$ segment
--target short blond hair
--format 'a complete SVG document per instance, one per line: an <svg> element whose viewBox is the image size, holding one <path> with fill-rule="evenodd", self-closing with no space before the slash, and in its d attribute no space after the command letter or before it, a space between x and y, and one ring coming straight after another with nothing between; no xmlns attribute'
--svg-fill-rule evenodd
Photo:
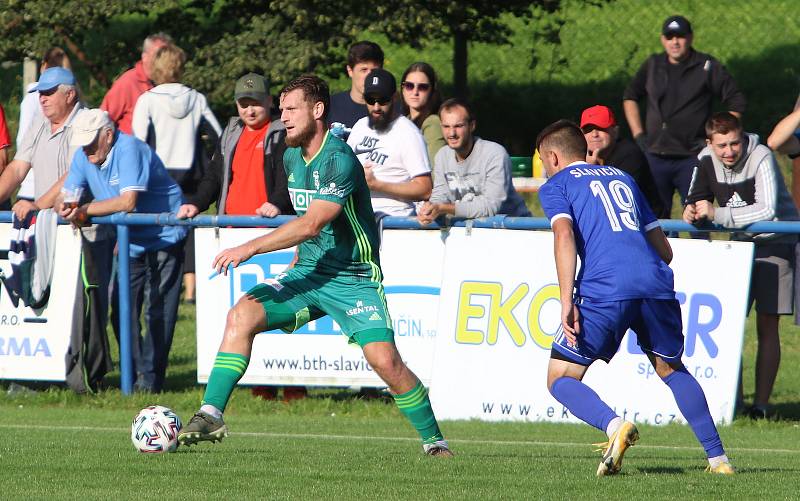
<svg viewBox="0 0 800 501"><path fill-rule="evenodd" d="M174 45L166 45L158 49L152 64L151 78L156 85L180 82L183 74L186 60L185 52L180 48Z"/></svg>

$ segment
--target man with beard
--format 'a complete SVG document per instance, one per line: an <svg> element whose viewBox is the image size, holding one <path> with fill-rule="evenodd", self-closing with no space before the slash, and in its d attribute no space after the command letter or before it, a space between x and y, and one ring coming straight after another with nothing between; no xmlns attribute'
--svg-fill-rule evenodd
<svg viewBox="0 0 800 501"><path fill-rule="evenodd" d="M382 68L371 70L364 81L364 94L368 115L356 122L347 141L363 166L365 178L371 193L373 210L378 218L385 216L409 216L414 214L415 208L413 202L425 200L430 196L432 187L430 164L425 141L419 129L407 118L399 113L399 106L395 99L396 91L396 82L392 74Z"/></svg>
<svg viewBox="0 0 800 501"><path fill-rule="evenodd" d="M493 216L497 214L524 217L531 215L524 201L514 189L511 179L511 163L509 155L503 146L474 135L476 120L469 104L464 99L452 98L443 103L439 112L442 130L448 147L440 149L435 158L435 184L430 200L420 207L417 219L423 225L431 223L441 215L450 215L462 218L473 218Z"/></svg>
<svg viewBox="0 0 800 501"><path fill-rule="evenodd" d="M228 434L222 415L234 387L247 368L254 338L257 333L277 329L291 332L308 322L329 314L353 344L361 345L366 361L388 386L399 408L421 435L424 453L434 456L452 457L435 418L426 389L404 363L394 343L394 334L383 290L378 251L378 232L363 171L352 151L345 143L327 131L326 122L330 99L327 84L317 76L307 75L292 80L280 93L281 119L286 128L286 150L284 161L292 203L299 217L263 236L219 253L212 264L218 273L227 273L229 266L235 267L257 254L297 246L296 264L277 277L253 287L237 302L228 315L224 334L208 383L201 407L179 434L179 441L186 445L204 441L219 441Z"/></svg>

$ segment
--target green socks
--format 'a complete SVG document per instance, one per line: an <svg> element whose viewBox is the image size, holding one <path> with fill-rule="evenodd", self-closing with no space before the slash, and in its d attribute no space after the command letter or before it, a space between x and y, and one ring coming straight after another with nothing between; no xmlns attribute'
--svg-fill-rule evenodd
<svg viewBox="0 0 800 501"><path fill-rule="evenodd" d="M408 419L421 436L424 444L432 443L444 439L440 430L432 409L426 388L418 381L416 386L411 390L402 394L394 395L395 402L400 410Z"/></svg>
<svg viewBox="0 0 800 501"><path fill-rule="evenodd" d="M218 352L208 382L202 403L204 405L211 405L223 412L224 411L234 387L246 370L249 362L249 358L239 354Z"/></svg>

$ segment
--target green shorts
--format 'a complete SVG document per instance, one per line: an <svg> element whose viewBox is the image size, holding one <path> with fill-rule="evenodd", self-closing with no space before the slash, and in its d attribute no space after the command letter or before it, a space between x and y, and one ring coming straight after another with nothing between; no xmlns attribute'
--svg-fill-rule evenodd
<svg viewBox="0 0 800 501"><path fill-rule="evenodd" d="M326 315L330 315L351 342L363 346L371 342L381 341L394 342L392 323L381 284L371 281L346 278L333 278L292 268L275 279L270 279L249 289L246 293L261 303L266 315L267 330L281 329L287 332L293 332L305 324Z"/></svg>

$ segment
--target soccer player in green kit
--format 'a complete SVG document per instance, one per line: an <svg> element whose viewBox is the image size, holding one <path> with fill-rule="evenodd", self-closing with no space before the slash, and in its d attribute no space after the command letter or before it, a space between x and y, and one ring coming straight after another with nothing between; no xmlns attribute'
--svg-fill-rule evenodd
<svg viewBox="0 0 800 501"><path fill-rule="evenodd" d="M222 415L234 387L247 368L255 334L268 330L281 329L291 332L304 324L327 314L339 324L351 343L359 344L368 363L388 386L399 408L421 435L424 453L432 456L451 457L452 453L438 427L426 389L405 364L395 346L392 325L384 294L378 252L378 233L362 166L348 145L327 131L326 120L329 104L329 91L326 83L316 76L306 75L292 80L280 93L281 120L287 128L287 149L284 160L292 203L299 217L268 234L222 252L214 260L213 267L222 274L253 256L298 245L296 264L275 279L255 286L246 293L229 312L223 338L210 376L201 407L179 434L180 443L188 445L203 441L219 441L228 434Z"/></svg>

